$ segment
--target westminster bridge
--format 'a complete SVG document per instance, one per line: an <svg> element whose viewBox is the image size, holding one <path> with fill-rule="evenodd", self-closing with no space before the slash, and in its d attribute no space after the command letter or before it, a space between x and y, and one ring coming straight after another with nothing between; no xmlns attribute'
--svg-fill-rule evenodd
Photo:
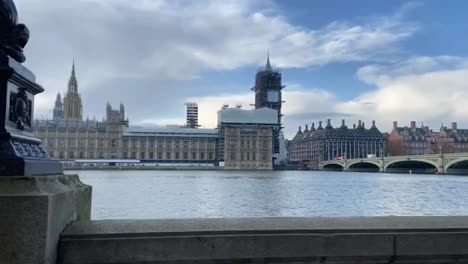
<svg viewBox="0 0 468 264"><path fill-rule="evenodd" d="M320 170L335 171L373 172L406 173L419 173L452 174L468 174L468 153L454 153L450 154L415 155L405 156L400 156L378 157L357 159L333 160L320 162Z"/></svg>

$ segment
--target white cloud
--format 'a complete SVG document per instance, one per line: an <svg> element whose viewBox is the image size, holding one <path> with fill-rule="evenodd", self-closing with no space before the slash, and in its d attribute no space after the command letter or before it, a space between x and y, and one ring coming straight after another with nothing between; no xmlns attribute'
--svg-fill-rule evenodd
<svg viewBox="0 0 468 264"><path fill-rule="evenodd" d="M205 0L195 1L173 0L78 0L74 1L52 0L16 0L21 20L31 28L31 40L26 49L28 59L27 64L37 75L39 80L46 88L46 95L38 97L37 111L41 114L48 113L53 104L53 95L59 90L63 91L66 87L71 59L76 57L81 91L83 95L85 115L101 115L105 100L118 101L125 99L127 105L139 119L161 119L160 111L141 109L142 104L159 106L165 109L174 109L173 101L180 97L181 92L188 97L195 96L194 91L180 89L181 82L203 77L205 72L224 71L248 65L263 63L268 47L273 52L275 65L282 67L306 67L336 62L375 60L398 51L398 42L412 35L417 28L404 20L400 10L395 14L359 23L336 21L322 28L307 28L291 23L270 0L253 1L245 0ZM217 91L206 91L207 95Z"/></svg>
<svg viewBox="0 0 468 264"><path fill-rule="evenodd" d="M437 129L440 122L458 121L462 124L468 125L468 107L466 107L466 98L468 98L468 58L440 56L438 57L415 57L398 63L387 65L372 65L361 68L358 72L359 78L376 86L376 90L362 95L351 101L337 104L335 110L349 113L371 119L376 119L383 123L385 128L389 129L393 120L397 120L406 124L411 120L423 121Z"/></svg>
<svg viewBox="0 0 468 264"><path fill-rule="evenodd" d="M283 95L283 99L285 102L284 106L283 113L287 115L291 114L295 114L307 112L328 112L333 110L333 105L335 102L335 96L329 92L322 89L306 89L302 88L298 85L290 85L287 90L284 90Z"/></svg>

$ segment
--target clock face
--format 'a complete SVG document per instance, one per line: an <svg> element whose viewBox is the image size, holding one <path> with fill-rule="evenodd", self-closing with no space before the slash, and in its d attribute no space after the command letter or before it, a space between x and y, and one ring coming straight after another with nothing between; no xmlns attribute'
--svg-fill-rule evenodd
<svg viewBox="0 0 468 264"><path fill-rule="evenodd" d="M271 90L267 92L267 100L268 102L272 102L276 103L279 102L279 92L277 91L273 91Z"/></svg>

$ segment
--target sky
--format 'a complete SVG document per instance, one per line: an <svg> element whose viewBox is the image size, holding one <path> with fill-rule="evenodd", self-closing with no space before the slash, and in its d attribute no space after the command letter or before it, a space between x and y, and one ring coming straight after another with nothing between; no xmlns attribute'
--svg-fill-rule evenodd
<svg viewBox="0 0 468 264"><path fill-rule="evenodd" d="M336 126L345 118L349 126L361 120L367 124L375 119L381 132L388 132L396 120L403 126L413 120L437 130L442 123L458 122L461 127L468 127L468 43L468 20L466 13L468 2L463 0L389 1L293 0L289 1L259 0L73 0L16 0L20 22L27 24L31 32L31 38L25 49L27 59L25 66L34 72L38 82L47 90L35 98L35 118L51 118L56 94L66 92L72 61L75 60L79 89L83 102L83 117L103 119L107 101L116 107L123 101L131 125L144 125L183 124L185 120L185 101L198 102L200 109L200 122L203 127L216 127L216 113L223 104L242 104L244 109L249 109L254 101L253 87L256 70L265 65L268 50L273 67L282 71L285 103L283 107L286 138L294 136L299 126L328 119Z"/></svg>

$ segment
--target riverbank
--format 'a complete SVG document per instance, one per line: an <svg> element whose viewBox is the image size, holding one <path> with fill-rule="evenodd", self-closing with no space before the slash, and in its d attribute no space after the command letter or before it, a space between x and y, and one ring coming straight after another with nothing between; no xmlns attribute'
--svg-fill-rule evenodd
<svg viewBox="0 0 468 264"><path fill-rule="evenodd" d="M167 166L92 166L88 167L65 167L64 170L68 170L72 171L83 170L91 171L96 170L121 170L125 171L126 170L130 171L137 170L208 170L212 171L223 170L225 169L223 167L213 166L189 166L185 167Z"/></svg>
<svg viewBox="0 0 468 264"><path fill-rule="evenodd" d="M129 170L127 171L136 170L172 170L170 171L177 170L204 170L215 171L224 170L224 167L220 166L65 166L63 170L69 170L73 171L78 170L121 170ZM272 169L275 171L299 171L304 170L309 171L296 166L279 166ZM245 170L238 170L241 171L255 171L257 170L247 169Z"/></svg>

